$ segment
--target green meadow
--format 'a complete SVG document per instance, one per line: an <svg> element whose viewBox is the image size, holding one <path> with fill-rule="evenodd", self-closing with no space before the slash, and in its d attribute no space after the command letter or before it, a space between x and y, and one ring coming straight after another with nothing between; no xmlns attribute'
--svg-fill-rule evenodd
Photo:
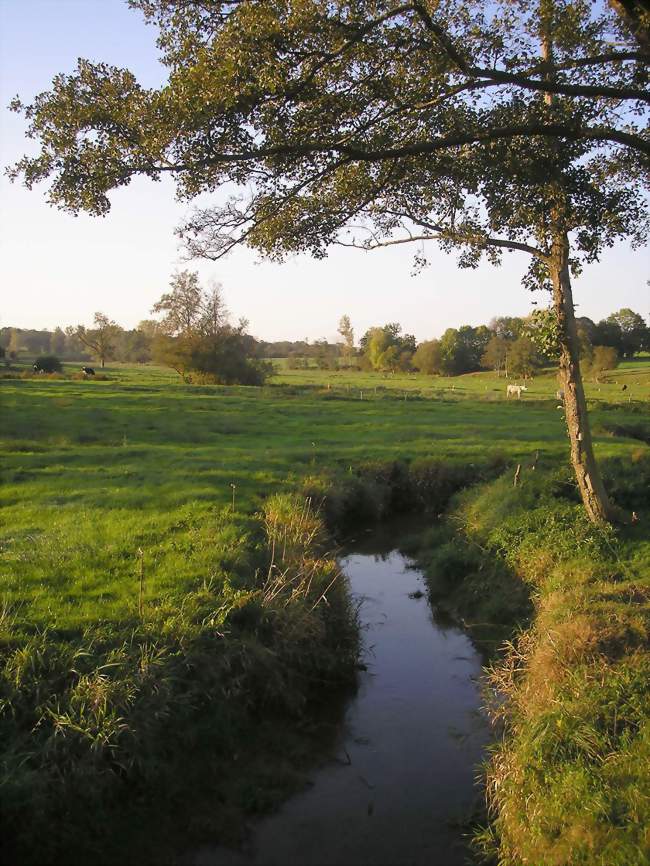
<svg viewBox="0 0 650 866"><path fill-rule="evenodd" d="M505 399L505 381L483 373L447 379L421 376L281 370L271 386L257 388L184 385L173 372L155 367L108 366L105 381L32 378L1 381L2 420L3 597L26 627L75 628L98 619L107 621L130 615L136 602L140 549L144 552L147 600L152 604L184 592L212 575L210 543L201 534L214 537L214 515L226 509L246 515L257 511L271 493L295 490L305 477L354 472L365 462L433 458L469 463L482 461L489 452L513 464L539 453L542 463L560 462L568 452L552 374L531 381L521 401ZM642 360L621 366L604 384L586 386L592 404L598 456L614 456L634 447L629 439L614 437L607 429L613 421L633 423L650 399L650 364ZM229 559L237 555L236 531L219 529Z"/></svg>

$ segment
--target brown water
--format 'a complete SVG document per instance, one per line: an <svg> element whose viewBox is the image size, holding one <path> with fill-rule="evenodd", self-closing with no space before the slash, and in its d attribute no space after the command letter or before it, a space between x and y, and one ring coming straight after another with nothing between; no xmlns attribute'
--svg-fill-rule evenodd
<svg viewBox="0 0 650 866"><path fill-rule="evenodd" d="M313 773L311 787L289 800L279 812L255 824L249 844L244 851L205 847L193 857L193 866L347 866L355 863L382 866L458 866L467 862L467 820L480 799L474 778L490 733L480 710L481 659L466 634L456 626L439 622L424 596L413 597L426 590L422 577L398 551L378 553L387 543L377 535L360 545L351 545L342 563L353 596L359 601L367 670L361 676L359 691L346 707L343 725L331 761Z"/></svg>

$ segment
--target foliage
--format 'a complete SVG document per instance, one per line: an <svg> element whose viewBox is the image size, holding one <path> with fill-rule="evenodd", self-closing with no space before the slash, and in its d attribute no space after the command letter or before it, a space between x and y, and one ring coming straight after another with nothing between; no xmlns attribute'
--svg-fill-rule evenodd
<svg viewBox="0 0 650 866"><path fill-rule="evenodd" d="M480 369L482 356L492 335L488 328L482 325L476 328L466 325L458 329L450 328L446 330L440 339L439 344L441 359L440 371L447 375L458 375L465 372L470 372Z"/></svg>
<svg viewBox="0 0 650 866"><path fill-rule="evenodd" d="M420 343L413 357L413 367L423 373L431 375L440 373L442 370L442 354L439 340L431 340Z"/></svg>
<svg viewBox="0 0 650 866"><path fill-rule="evenodd" d="M542 366L542 359L536 345L530 337L522 336L513 342L510 348L508 357L509 371L512 375L519 377L528 378L532 377L536 370Z"/></svg>
<svg viewBox="0 0 650 866"><path fill-rule="evenodd" d="M54 355L44 355L36 358L33 366L37 372L50 373L61 372L62 366L60 359Z"/></svg>
<svg viewBox="0 0 650 866"><path fill-rule="evenodd" d="M236 327L230 324L220 285L215 285L207 292L200 287L197 272L184 271L173 276L171 282L172 291L164 295L154 306L153 311L166 313L153 340L153 357L155 361L172 367L187 381L222 384L261 385L272 370L271 366L254 358L255 342L246 332L247 322L242 319Z"/></svg>
<svg viewBox="0 0 650 866"><path fill-rule="evenodd" d="M360 340L360 349L369 363L371 369L382 372L410 369L412 357L416 350L416 339L411 335L402 335L400 323L390 323L382 327L375 327L368 330Z"/></svg>
<svg viewBox="0 0 650 866"><path fill-rule="evenodd" d="M192 254L215 258L242 242L277 257L306 249L320 256L333 241L368 248L393 241L439 239L444 248L459 247L462 265L475 266L483 254L496 261L505 247L533 255L532 286L548 282L549 214L562 212L562 231L573 232L574 260L595 261L600 250L621 236L645 242L644 201L640 188L648 147L643 131L647 92L642 85L645 57L639 53L635 34L609 6L561 0L546 5L497 3L486 13L483 4L465 0L432 7L420 2L396 7L388 2L320 3L219 3L196 14L184 4L159 0L132 0L156 26L169 79L159 90L142 89L129 71L81 60L75 73L56 77L51 92L39 94L30 106L15 100L13 109L24 112L42 151L19 161L13 172L29 186L51 177L50 200L70 210L105 213L110 206L107 193L140 173L155 179L169 172L176 178L180 196L186 200L233 184L241 190L222 205L197 210L180 230ZM541 56L540 39L553 44L546 61Z"/></svg>
<svg viewBox="0 0 650 866"><path fill-rule="evenodd" d="M556 311L552 306L544 309L536 309L532 314L523 336L529 337L538 349L541 357L558 359L561 349L561 338L560 327Z"/></svg>
<svg viewBox="0 0 650 866"><path fill-rule="evenodd" d="M171 291L164 294L152 309L153 313L165 313L160 326L162 332L170 336L188 336L203 330L202 324L208 313L208 298L204 294L200 286L198 272L183 271L173 275L170 282Z"/></svg>
<svg viewBox="0 0 650 866"><path fill-rule="evenodd" d="M508 341L495 334L489 340L481 359L481 366L486 369L493 369L499 375L502 369L506 368L508 352Z"/></svg>
<svg viewBox="0 0 650 866"><path fill-rule="evenodd" d="M344 315L341 319L337 330L343 339L342 362L343 366L352 366L355 354L354 345L354 330L348 315Z"/></svg>
<svg viewBox="0 0 650 866"><path fill-rule="evenodd" d="M624 308L610 315L605 322L610 325L617 325L620 330L620 353L627 358L632 357L641 350L650 348L650 339L648 327L641 316L628 308Z"/></svg>
<svg viewBox="0 0 650 866"><path fill-rule="evenodd" d="M224 384L261 385L273 371L270 364L250 357L250 346L247 336L241 328L224 325L217 334L210 336L197 335L161 336L155 339L153 346L153 359L157 362L173 368L188 382Z"/></svg>
<svg viewBox="0 0 650 866"><path fill-rule="evenodd" d="M594 346L591 354L585 365L585 372L593 377L598 383L603 372L614 369L618 366L619 362L618 354L615 348L603 346Z"/></svg>

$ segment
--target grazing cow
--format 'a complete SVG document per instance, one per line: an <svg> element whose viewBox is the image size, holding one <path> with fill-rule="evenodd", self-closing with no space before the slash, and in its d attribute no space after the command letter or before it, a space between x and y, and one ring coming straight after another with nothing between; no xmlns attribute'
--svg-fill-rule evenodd
<svg viewBox="0 0 650 866"><path fill-rule="evenodd" d="M87 366L83 366L85 367L82 367L82 372L83 372L85 376L94 376L96 371L92 368Z"/></svg>
<svg viewBox="0 0 650 866"><path fill-rule="evenodd" d="M506 390L507 398L516 395L518 400L519 398L520 400L522 391L527 391L527 387L524 385L515 385L509 384Z"/></svg>
<svg viewBox="0 0 650 866"><path fill-rule="evenodd" d="M43 373L45 372L42 366L38 363L34 363L33 366L34 371L38 373Z"/></svg>

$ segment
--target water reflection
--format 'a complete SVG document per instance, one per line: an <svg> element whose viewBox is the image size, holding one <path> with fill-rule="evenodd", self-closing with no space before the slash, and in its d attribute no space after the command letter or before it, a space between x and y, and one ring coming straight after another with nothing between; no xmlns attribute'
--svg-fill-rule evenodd
<svg viewBox="0 0 650 866"><path fill-rule="evenodd" d="M349 703L332 761L314 773L312 787L286 803L280 813L258 822L246 852L204 848L194 859L195 866L224 866L228 864L257 864L261 866L372 864L376 866L404 864L458 866L466 862L463 823L471 813L479 796L473 780L488 736L487 724L479 711L481 660L467 636L458 628L435 617L427 601L423 579L402 554L389 548L384 536L369 553L373 539L351 548L342 562L353 595L360 605L366 670L362 673L358 692Z"/></svg>

